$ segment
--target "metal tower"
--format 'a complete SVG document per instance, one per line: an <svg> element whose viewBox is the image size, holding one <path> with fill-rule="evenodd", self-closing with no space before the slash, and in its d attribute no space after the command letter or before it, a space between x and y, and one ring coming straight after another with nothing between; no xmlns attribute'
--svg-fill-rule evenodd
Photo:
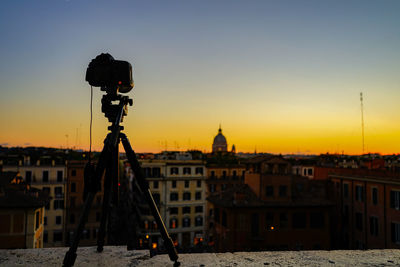
<svg viewBox="0 0 400 267"><path fill-rule="evenodd" d="M363 94L364 93L360 92L360 96L361 108L361 118L362 134L362 154L364 154L365 147L364 136L364 124L363 107Z"/></svg>

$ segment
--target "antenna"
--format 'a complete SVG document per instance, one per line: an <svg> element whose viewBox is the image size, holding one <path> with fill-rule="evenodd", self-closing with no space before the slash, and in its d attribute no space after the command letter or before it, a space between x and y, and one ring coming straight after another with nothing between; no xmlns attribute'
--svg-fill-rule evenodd
<svg viewBox="0 0 400 267"><path fill-rule="evenodd" d="M362 134L362 154L364 154L365 145L364 140L364 124L363 107L363 94L364 93L360 92L360 96L361 108L361 118Z"/></svg>

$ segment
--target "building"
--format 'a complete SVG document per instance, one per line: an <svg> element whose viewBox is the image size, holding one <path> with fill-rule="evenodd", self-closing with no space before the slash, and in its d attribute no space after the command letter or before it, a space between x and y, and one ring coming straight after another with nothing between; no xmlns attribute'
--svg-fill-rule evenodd
<svg viewBox="0 0 400 267"><path fill-rule="evenodd" d="M400 248L400 177L393 174L390 175L386 172L381 172L379 176L376 172L369 172L369 174L330 174L329 177L333 184L334 192L334 199L336 200L337 228L338 233L336 242L339 247L349 249Z"/></svg>
<svg viewBox="0 0 400 267"><path fill-rule="evenodd" d="M188 250L202 245L204 237L205 197L205 192L206 186L205 181L206 173L205 162L199 159L195 160L186 153L182 153L176 152L173 160L172 155L163 154L161 159L143 159L139 160L146 179L149 183L149 186L166 227L175 244L179 250ZM141 208L141 228L139 232L139 244L155 243L161 246L162 242L158 227L150 211ZM132 172L129 169L127 173Z"/></svg>
<svg viewBox="0 0 400 267"><path fill-rule="evenodd" d="M228 151L227 146L227 141L225 137L222 133L222 130L220 125L218 132L218 133L214 138L212 146L212 151L213 153L218 152L226 152Z"/></svg>
<svg viewBox="0 0 400 267"><path fill-rule="evenodd" d="M0 172L0 249L33 248L43 248L44 217L45 213L44 207L48 198L39 190L30 188L23 180L17 172Z"/></svg>
<svg viewBox="0 0 400 267"><path fill-rule="evenodd" d="M209 243L217 252L230 251L253 250L284 250L315 249L328 249L332 247L331 215L333 210L334 203L328 200L328 181L313 181L303 177L292 175L290 164L281 157L257 157L247 162L247 169L243 185L237 185L222 191L210 195L207 200L213 208L208 211L210 218L208 228L210 232Z"/></svg>
<svg viewBox="0 0 400 267"><path fill-rule="evenodd" d="M3 161L3 171L18 171L26 183L34 188L47 192L51 200L48 203L45 208L46 210L44 220L43 247L64 246L64 234L63 236L65 220L65 197L66 169L66 162L62 157L47 155L24 155L10 155L5 159Z"/></svg>
<svg viewBox="0 0 400 267"><path fill-rule="evenodd" d="M65 244L70 245L73 240L74 234L79 221L80 216L82 212L85 201L83 198L84 188L84 172L87 161L81 160L76 160L72 161L69 161L67 165L68 172L67 177L68 177L66 185L66 213L65 236ZM97 244L97 235L100 228L100 224L103 198L103 191L104 187L102 179L101 184L101 190L96 194L89 213L87 222L86 222L84 231L80 240L80 246L93 246Z"/></svg>

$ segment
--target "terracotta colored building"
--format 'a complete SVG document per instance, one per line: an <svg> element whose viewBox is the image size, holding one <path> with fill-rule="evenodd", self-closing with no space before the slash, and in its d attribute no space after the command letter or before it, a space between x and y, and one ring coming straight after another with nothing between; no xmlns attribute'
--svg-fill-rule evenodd
<svg viewBox="0 0 400 267"><path fill-rule="evenodd" d="M400 177L380 175L339 175L331 174L330 178L334 185L334 195L337 205L336 210L338 219L337 228L338 233L336 242L341 248L356 249L395 248L400 248Z"/></svg>
<svg viewBox="0 0 400 267"><path fill-rule="evenodd" d="M312 181L307 178L291 175L291 165L281 157L259 157L248 161L245 177L245 184L235 186L209 196L208 200L214 208L209 210L210 221L208 227L210 232L209 239L209 244L214 246L215 251L266 250L322 249L331 249L332 234L330 221L334 203L328 200L328 181Z"/></svg>
<svg viewBox="0 0 400 267"><path fill-rule="evenodd" d="M66 245L70 245L82 211L84 202L83 196L84 184L84 169L87 161L80 160L82 161L69 161L67 167L66 201L66 211L65 240ZM79 244L81 246L92 246L97 244L97 236L100 226L101 215L103 196L103 182L102 180L101 185L102 190L96 194L90 210L83 234Z"/></svg>

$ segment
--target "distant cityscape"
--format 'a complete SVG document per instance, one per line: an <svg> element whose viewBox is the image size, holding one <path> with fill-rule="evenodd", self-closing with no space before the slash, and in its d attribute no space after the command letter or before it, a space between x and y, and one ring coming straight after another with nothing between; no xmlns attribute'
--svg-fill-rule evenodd
<svg viewBox="0 0 400 267"><path fill-rule="evenodd" d="M163 220L178 252L222 252L278 250L311 250L400 248L400 155L385 155L373 154L355 155L333 154L309 155L280 155L264 153L237 153L234 144L230 148L220 126L211 146L212 152L207 154L197 150L185 151L163 151L159 153L138 153L139 161ZM70 246L84 203L84 174L89 155L87 151L37 147L0 147L0 249L57 247ZM131 205L120 205L110 215L118 219L109 224L106 244L113 245L132 245L138 249L152 249L157 253L163 253L164 249L158 226L135 183L135 178L125 155L120 153L119 199L122 204L128 198ZM80 246L96 246L100 226L104 185L96 195L80 242ZM97 160L99 153L93 153L93 162Z"/></svg>

